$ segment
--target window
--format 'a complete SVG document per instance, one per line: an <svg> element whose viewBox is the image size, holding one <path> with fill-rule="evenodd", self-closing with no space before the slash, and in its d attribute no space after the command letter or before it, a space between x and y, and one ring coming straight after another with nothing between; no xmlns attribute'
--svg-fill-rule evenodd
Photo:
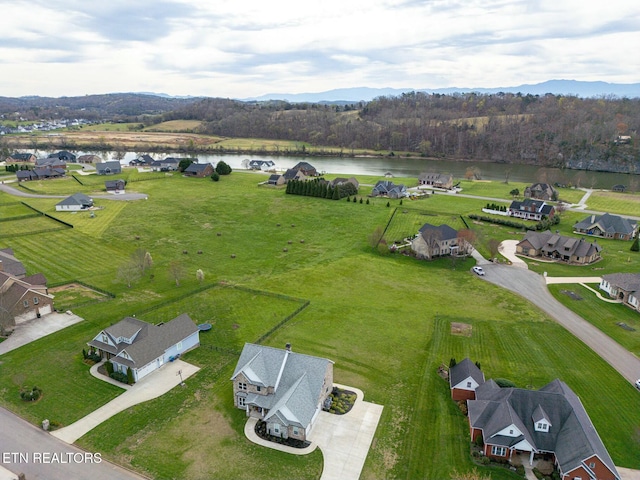
<svg viewBox="0 0 640 480"><path fill-rule="evenodd" d="M23 303L24 307L29 307L29 303L28 300L24 300Z"/></svg>
<svg viewBox="0 0 640 480"><path fill-rule="evenodd" d="M510 429L509 432L510 435L513 435L514 433L513 429Z"/></svg>
<svg viewBox="0 0 640 480"><path fill-rule="evenodd" d="M261 391L261 386L257 386L256 388L258 393L259 392Z"/></svg>
<svg viewBox="0 0 640 480"><path fill-rule="evenodd" d="M247 384L242 382L239 382L238 385L238 389L241 390L247 390Z"/></svg>
<svg viewBox="0 0 640 480"><path fill-rule="evenodd" d="M471 388L471 383L472 382L468 381L466 386L468 387L466 388Z"/></svg>
<svg viewBox="0 0 640 480"><path fill-rule="evenodd" d="M299 429L297 427L293 427L293 434L295 435L299 435Z"/></svg>
<svg viewBox="0 0 640 480"><path fill-rule="evenodd" d="M40 302L39 301L38 297L34 297L33 300L34 305L36 305Z"/></svg>
<svg viewBox="0 0 640 480"><path fill-rule="evenodd" d="M541 431L547 431L548 427L549 426L545 423L539 422L538 424L537 422L537 426L536 430Z"/></svg>
<svg viewBox="0 0 640 480"><path fill-rule="evenodd" d="M506 454L506 447L494 446L492 446L491 454L495 456L505 456Z"/></svg>
<svg viewBox="0 0 640 480"><path fill-rule="evenodd" d="M102 340L100 340L104 343L108 343L108 338L106 334L104 332L102 335Z"/></svg>
<svg viewBox="0 0 640 480"><path fill-rule="evenodd" d="M274 424L274 433L279 434L280 432L280 428L279 424Z"/></svg>
<svg viewBox="0 0 640 480"><path fill-rule="evenodd" d="M177 343L177 347L176 345L178 351L181 351L183 347L182 342L183 341L181 341Z"/></svg>
<svg viewBox="0 0 640 480"><path fill-rule="evenodd" d="M589 468L594 469L596 465L595 462L590 462L589 464Z"/></svg>
<svg viewBox="0 0 640 480"><path fill-rule="evenodd" d="M238 397L237 398L237 403L239 407L244 407L246 406L245 402L245 398L240 396Z"/></svg>

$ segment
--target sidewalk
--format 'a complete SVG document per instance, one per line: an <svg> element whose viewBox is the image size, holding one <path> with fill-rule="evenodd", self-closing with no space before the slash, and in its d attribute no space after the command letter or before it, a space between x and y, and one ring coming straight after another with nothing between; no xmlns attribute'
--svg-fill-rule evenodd
<svg viewBox="0 0 640 480"><path fill-rule="evenodd" d="M74 443L78 439L106 420L134 405L159 397L180 384L181 379L185 380L197 372L200 368L180 360L176 361L164 365L129 388L119 396L71 425L62 428L51 432L52 435L70 444ZM118 386L126 388L123 384ZM178 374L181 370L181 378Z"/></svg>

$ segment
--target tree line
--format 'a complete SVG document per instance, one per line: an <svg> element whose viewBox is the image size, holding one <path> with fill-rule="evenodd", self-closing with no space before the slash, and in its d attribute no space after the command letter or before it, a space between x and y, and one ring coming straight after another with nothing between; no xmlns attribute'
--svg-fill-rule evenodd
<svg viewBox="0 0 640 480"><path fill-rule="evenodd" d="M429 157L451 158L510 163L527 163L548 166L562 166L570 159L602 159L624 164L634 172L640 160L637 137L640 126L640 99L610 97L586 98L559 95L481 94L430 94L419 92L410 92L397 96L382 96L371 101L344 105L278 102L243 102L227 99L208 98L161 115L161 120L192 119L202 120L201 133L224 136L288 140L304 142L314 146L339 147L347 155L361 149L406 153Z"/></svg>

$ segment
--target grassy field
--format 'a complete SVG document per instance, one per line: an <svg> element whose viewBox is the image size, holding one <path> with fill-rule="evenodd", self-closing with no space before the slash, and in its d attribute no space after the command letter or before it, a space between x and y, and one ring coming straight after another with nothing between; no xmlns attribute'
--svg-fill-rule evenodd
<svg viewBox="0 0 640 480"><path fill-rule="evenodd" d="M156 323L186 311L198 322L211 321L215 329L201 336L202 347L187 354L184 359L203 368L182 388L117 415L79 440L81 446L157 478L201 479L206 478L319 478L322 462L320 451L302 458L279 454L250 444L243 436L244 413L233 408L230 377L243 342L255 341L308 300L310 305L262 341L278 348L290 341L296 351L325 357L335 361L335 381L363 389L366 399L386 406L361 478L449 478L454 469L465 472L475 467L469 454L468 424L450 398L448 386L437 374L438 365L467 356L480 362L487 378L508 377L519 386L538 388L559 377L579 395L617 465L640 469L640 450L636 431L640 425L640 399L632 387L596 355L525 300L482 281L470 273L471 259L453 266L448 259L422 263L399 255L378 255L368 244L368 237L377 227L384 228L398 206L396 235L419 226L423 211L449 221L480 209L486 201L438 194L406 205L373 198L369 205L286 195L283 190L257 186L266 176L236 171L218 182L174 175L135 183L135 189L149 195L149 201L100 203L104 207L93 220L80 214L64 216L75 228L52 233L0 239L0 247L12 247L30 273L43 272L52 284L78 280L116 294L114 299L75 308L86 321L3 356L0 366L0 403L37 424L46 417L66 425L118 395L118 389L90 377L80 351L104 327L132 314ZM115 274L134 250L141 247L152 253L154 268L128 289ZM35 384L44 390L44 399L33 405L20 402L19 388ZM491 236L511 238L507 228L473 224L484 241ZM186 273L179 286L167 275L170 262L180 262ZM451 322L464 322L472 327L471 337L452 334ZM517 478L512 472L478 467L496 479ZM49 213L58 199L33 199L35 206ZM206 272L202 286L195 277L197 268ZM0 205L16 200L0 192ZM63 188L43 185L44 190Z"/></svg>
<svg viewBox="0 0 640 480"><path fill-rule="evenodd" d="M596 191L588 198L587 205L590 210L603 211L616 214L627 215L640 216L640 194L636 193L622 193L607 191Z"/></svg>
<svg viewBox="0 0 640 480"><path fill-rule="evenodd" d="M197 120L172 120L153 125L144 129L146 131L174 132L185 132L194 133L197 129L202 123L201 121Z"/></svg>

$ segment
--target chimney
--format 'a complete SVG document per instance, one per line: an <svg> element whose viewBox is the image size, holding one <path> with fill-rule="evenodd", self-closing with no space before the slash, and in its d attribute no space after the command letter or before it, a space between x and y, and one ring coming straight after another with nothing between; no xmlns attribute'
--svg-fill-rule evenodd
<svg viewBox="0 0 640 480"><path fill-rule="evenodd" d="M592 224L595 220L595 215L592 215L591 218L591 222Z"/></svg>
<svg viewBox="0 0 640 480"><path fill-rule="evenodd" d="M291 343L286 343L285 347L286 351L291 352Z"/></svg>
<svg viewBox="0 0 640 480"><path fill-rule="evenodd" d="M3 263L1 259L0 261L0 272L4 271L3 268Z"/></svg>

